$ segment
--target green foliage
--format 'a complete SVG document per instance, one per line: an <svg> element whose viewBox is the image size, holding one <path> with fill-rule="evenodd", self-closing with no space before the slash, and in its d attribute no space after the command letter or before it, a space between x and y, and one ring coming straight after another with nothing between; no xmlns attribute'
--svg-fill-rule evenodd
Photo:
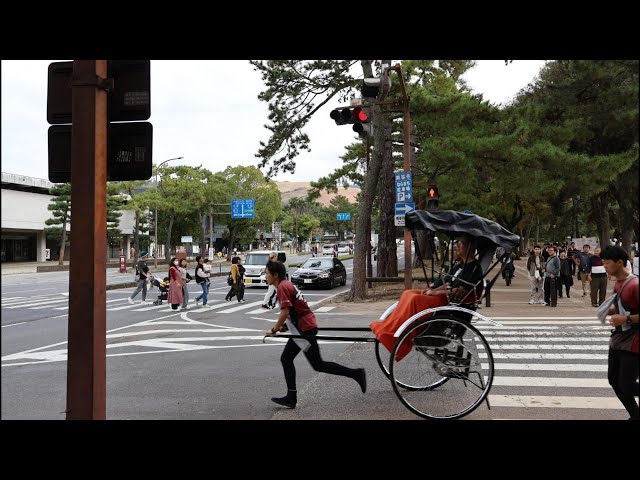
<svg viewBox="0 0 640 480"><path fill-rule="evenodd" d="M260 142L260 149L256 155L260 160L259 167L263 167L272 162L268 172L269 178L280 170L284 172L295 172L295 158L301 149L310 151L308 134L303 133L303 129L311 118L322 106L336 99L344 103L360 82L350 74L350 68L357 62L352 60L307 61L293 60L250 61L261 75L267 89L260 93L258 98L269 103L269 124L264 126L272 133L267 143Z"/></svg>
<svg viewBox="0 0 640 480"><path fill-rule="evenodd" d="M46 236L57 240L62 243L63 239L63 234L66 238L66 226L70 223L71 205L71 187L70 183L64 183L62 184L56 184L50 188L49 193L53 196L47 208L51 212L52 218L45 220L45 224L51 226L44 229Z"/></svg>

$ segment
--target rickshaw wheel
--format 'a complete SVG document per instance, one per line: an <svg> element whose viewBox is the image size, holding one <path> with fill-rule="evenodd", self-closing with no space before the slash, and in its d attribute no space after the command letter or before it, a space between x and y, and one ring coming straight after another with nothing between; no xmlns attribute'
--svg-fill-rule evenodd
<svg viewBox="0 0 640 480"><path fill-rule="evenodd" d="M494 373L494 363L490 348L484 337L473 325L451 314L439 313L407 328L398 339L391 354L392 359L389 364L389 374L394 391L401 401L407 408L420 417L434 419L453 419L463 417L477 408L487 396L492 384ZM398 351L407 347L409 342L410 352L399 361L396 359ZM426 388L422 385L436 385L442 388Z"/></svg>
<svg viewBox="0 0 640 480"><path fill-rule="evenodd" d="M376 359L380 368L386 377L391 380L390 365L391 356L385 346L378 341L375 341L375 351ZM399 382L398 386L404 389L411 390L431 390L440 386L448 381L449 377L442 377L427 385L422 385L418 386L414 385L410 385Z"/></svg>

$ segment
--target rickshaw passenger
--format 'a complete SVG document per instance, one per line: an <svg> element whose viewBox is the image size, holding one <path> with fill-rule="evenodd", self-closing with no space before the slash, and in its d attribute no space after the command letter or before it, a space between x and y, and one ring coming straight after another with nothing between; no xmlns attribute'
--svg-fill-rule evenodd
<svg viewBox="0 0 640 480"><path fill-rule="evenodd" d="M472 237L465 234L459 238L454 247L454 258L456 262L450 272L443 276L430 289L411 289L403 291L396 309L384 320L371 323L370 327L380 342L391 352L397 340L393 335L397 330L408 318L423 310L448 304L448 294L455 299L462 299L472 287L460 281L460 279L475 285L483 279L482 269L479 262L475 257L475 243ZM398 362L411 350L411 342L404 342L396 355ZM461 306L475 310L475 296L472 291L464 300Z"/></svg>

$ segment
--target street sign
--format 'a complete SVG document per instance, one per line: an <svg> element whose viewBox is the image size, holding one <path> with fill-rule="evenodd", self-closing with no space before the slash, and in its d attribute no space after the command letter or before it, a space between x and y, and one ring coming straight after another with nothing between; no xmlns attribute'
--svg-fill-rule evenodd
<svg viewBox="0 0 640 480"><path fill-rule="evenodd" d="M394 172L395 180L396 202L413 202L412 179L412 172Z"/></svg>
<svg viewBox="0 0 640 480"><path fill-rule="evenodd" d="M415 210L415 203L396 203L395 206L395 215L403 215L410 212Z"/></svg>
<svg viewBox="0 0 640 480"><path fill-rule="evenodd" d="M107 125L107 181L149 180L152 175L152 147L153 133L152 124L148 122L128 122L124 123L112 123ZM66 183L71 181L71 141L72 125L54 125L48 128L48 178L53 183Z"/></svg>
<svg viewBox="0 0 640 480"><path fill-rule="evenodd" d="M351 220L351 216L350 213L337 213L337 220L340 221L347 221Z"/></svg>
<svg viewBox="0 0 640 480"><path fill-rule="evenodd" d="M109 60L107 77L113 80L113 90L109 92L107 102L108 121L113 122L146 120L150 118L150 60ZM73 61L51 63L48 68L47 113L47 120L49 124L70 124L72 120L72 83Z"/></svg>
<svg viewBox="0 0 640 480"><path fill-rule="evenodd" d="M255 218L254 209L254 199L240 199L238 200L232 200L232 207L231 218Z"/></svg>
<svg viewBox="0 0 640 480"><path fill-rule="evenodd" d="M403 215L395 215L394 218L394 225L396 226L400 226L404 227L405 225L405 216Z"/></svg>
<svg viewBox="0 0 640 480"><path fill-rule="evenodd" d="M181 243L192 243L193 241L193 237L191 236L181 236Z"/></svg>

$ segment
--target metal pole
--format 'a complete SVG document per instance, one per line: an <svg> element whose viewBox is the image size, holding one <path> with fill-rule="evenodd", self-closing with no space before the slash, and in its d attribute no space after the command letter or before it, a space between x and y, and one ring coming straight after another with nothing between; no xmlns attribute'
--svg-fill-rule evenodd
<svg viewBox="0 0 640 480"><path fill-rule="evenodd" d="M158 265L157 261L159 254L158 244L157 237L157 215L158 211L156 205L155 212L155 221L154 244L155 242L154 248L156 253L154 260L154 266L156 269ZM161 166L166 163L175 160L182 159L185 157L174 157L176 158L171 158L164 161L158 164L156 172L156 191L158 188L158 173Z"/></svg>
<svg viewBox="0 0 640 480"><path fill-rule="evenodd" d="M367 278L371 279L372 275L372 255L371 232L371 215L367 220L367 231L366 248L368 249L367 260L366 266ZM368 135L366 141L366 161L367 173L369 168L370 156L370 140ZM367 284L367 288L372 288L372 283L370 279Z"/></svg>
<svg viewBox="0 0 640 480"><path fill-rule="evenodd" d="M411 170L410 165L410 126L411 128L409 105L409 99L407 95L404 80L402 74L400 65L398 64L393 68L398 74L402 92L404 133L403 138L403 171L408 172ZM404 266L405 271L404 276L404 283L405 289L410 289L412 285L411 239L411 234L408 228L404 226L404 253L405 257Z"/></svg>
<svg viewBox="0 0 640 480"><path fill-rule="evenodd" d="M107 77L107 60L75 60L73 64L72 85L72 112L71 189L73 224L71 248L70 278L74 279L69 286L68 343L66 420L106 419L106 250L107 246L106 221L107 93L98 84Z"/></svg>

